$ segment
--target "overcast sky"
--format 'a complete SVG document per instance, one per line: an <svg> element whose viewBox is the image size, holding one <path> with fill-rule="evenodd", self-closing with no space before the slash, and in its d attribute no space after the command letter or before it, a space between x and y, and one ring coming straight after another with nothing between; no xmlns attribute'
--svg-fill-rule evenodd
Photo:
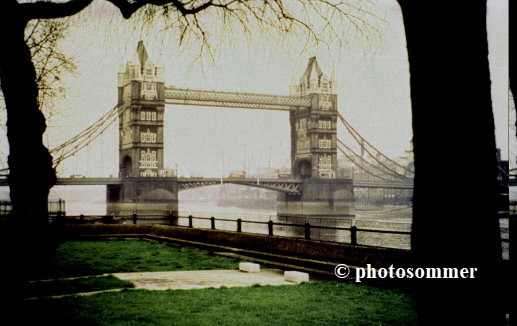
<svg viewBox="0 0 517 326"><path fill-rule="evenodd" d="M396 1L381 0L373 10L380 19L372 19L372 23L382 34L378 38L372 30L366 38L350 29L341 41L335 39L317 46L311 44L303 51L306 39L301 36L254 35L251 42L245 42L239 32L214 39L214 60L207 55L197 60L199 52L198 43L191 41L179 47L175 33L166 32L159 26L142 31L132 29L109 4L97 1L83 13L62 44L62 50L76 59L79 75L65 77L69 90L67 98L59 102L62 113L50 121L46 139L52 148L84 129L117 103L117 73L128 60L136 61L135 51L137 43L141 38L146 44L150 59L165 67L165 81L168 86L287 95L289 86L298 82L310 57L316 55L322 71L337 81L338 107L341 114L370 142L390 157L400 156L409 149L412 132L410 122L409 75L401 13ZM284 112L198 107L167 106L165 122L165 164L167 168L179 167L180 174L187 176L221 176L224 164L224 170L247 168L250 173L258 167L290 167L290 135L288 113ZM490 65L492 76L494 109L497 127L497 145L503 149L503 158L508 159L508 89L507 0L489 0ZM114 124L99 141L64 163L57 172L62 176L81 174L92 176L118 175L118 124ZM340 126L337 136L348 144L353 140Z"/></svg>

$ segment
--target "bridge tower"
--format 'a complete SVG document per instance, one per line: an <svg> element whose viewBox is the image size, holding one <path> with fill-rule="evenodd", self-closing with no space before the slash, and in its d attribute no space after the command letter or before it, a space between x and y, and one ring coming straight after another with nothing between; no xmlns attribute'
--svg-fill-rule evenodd
<svg viewBox="0 0 517 326"><path fill-rule="evenodd" d="M131 61L126 64L125 71L118 74L118 104L121 108L119 119L119 177L156 177L163 174L163 136L164 92L163 67L158 67L147 59L147 55L144 45L140 41L138 49L140 64L135 64Z"/></svg>
<svg viewBox="0 0 517 326"><path fill-rule="evenodd" d="M308 97L311 101L311 107L301 107L290 111L291 137L291 153L292 173L294 177L303 179L316 178L335 179L337 170L337 148L336 141L337 133L336 129L338 113L337 104L337 96L335 92L336 83L323 74L315 57L311 57L304 73L300 79L300 83L290 87L290 96Z"/></svg>
<svg viewBox="0 0 517 326"><path fill-rule="evenodd" d="M178 208L177 185L173 170L164 169L164 137L163 133L164 121L164 68L158 66L149 60L144 44L141 40L137 45L138 63L128 62L125 67L125 71L119 72L118 77L119 135L119 176L122 180L122 184L108 187L108 214L125 215L136 214L158 214L177 213Z"/></svg>
<svg viewBox="0 0 517 326"><path fill-rule="evenodd" d="M315 57L311 57L299 84L290 87L290 96L304 97L310 99L311 106L307 107L297 107L290 111L291 141L291 169L293 178L303 179L301 195L294 195L278 194L277 211L279 217L344 217L355 216L355 204L352 180L348 179L337 179L337 120L338 116L336 88L336 82L327 77L322 71Z"/></svg>

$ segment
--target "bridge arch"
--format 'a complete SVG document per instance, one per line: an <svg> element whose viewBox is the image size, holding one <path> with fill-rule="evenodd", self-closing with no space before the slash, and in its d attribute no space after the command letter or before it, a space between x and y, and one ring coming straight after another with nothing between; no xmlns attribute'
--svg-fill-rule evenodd
<svg viewBox="0 0 517 326"><path fill-rule="evenodd" d="M128 177L132 176L132 160L130 156L126 154L122 160L122 163L120 169L121 178L122 177Z"/></svg>
<svg viewBox="0 0 517 326"><path fill-rule="evenodd" d="M293 194L301 194L301 182L297 180L262 179L254 179L250 178L244 179L232 179L224 178L226 179L210 178L178 178L178 191L201 187L225 184L233 184L251 187L267 189L279 192Z"/></svg>
<svg viewBox="0 0 517 326"><path fill-rule="evenodd" d="M310 160L308 159L302 159L297 161L296 162L294 168L294 177L297 178L304 179L308 179L312 177L312 164Z"/></svg>

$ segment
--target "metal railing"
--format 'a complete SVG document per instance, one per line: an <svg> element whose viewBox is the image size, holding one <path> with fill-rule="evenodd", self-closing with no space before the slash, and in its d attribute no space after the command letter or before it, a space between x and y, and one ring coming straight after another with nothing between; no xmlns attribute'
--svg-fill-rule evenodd
<svg viewBox="0 0 517 326"><path fill-rule="evenodd" d="M64 216L66 213L66 201L62 199L57 199L59 200L49 200L48 203L48 214L50 218L57 216ZM11 214L12 209L12 205L10 201L0 201L0 216L7 216Z"/></svg>
<svg viewBox="0 0 517 326"><path fill-rule="evenodd" d="M303 238L307 240L316 240L340 243L348 243L354 245L381 246L403 249L410 249L410 226L405 230L384 230L359 227L352 224L352 220L348 219L332 219L332 221L341 224L348 224L348 226L333 226L313 224L307 221L304 223L289 223L270 220L266 222L239 219L230 219L210 217L195 217L190 215L178 217L178 225L192 228L196 227L201 228L209 228L213 230L221 230L262 234ZM242 227L245 225L253 225L256 227L248 228L248 232ZM181 223L182 219L187 221L187 223ZM200 221L197 225L193 221ZM406 225L408 223L396 223Z"/></svg>
<svg viewBox="0 0 517 326"><path fill-rule="evenodd" d="M335 227L319 225L312 225L308 222L303 224L274 222L270 219L268 222L250 221L243 220L239 218L236 220L211 217L194 217L190 215L186 217L178 217L180 218L188 218L188 227L193 229L193 220L210 220L210 227L212 230L216 230L215 221L228 222L236 222L236 232L242 232L242 223L258 224L263 225L267 225L268 231L268 235L275 235L274 232L275 226L291 227L303 229L303 237L307 240L321 240L319 239L314 239L311 235L311 230L319 230L350 231L350 244L355 245L359 245L357 235L359 232L388 234L397 234L409 236L412 232L391 230L383 230L363 229L353 225L349 227Z"/></svg>

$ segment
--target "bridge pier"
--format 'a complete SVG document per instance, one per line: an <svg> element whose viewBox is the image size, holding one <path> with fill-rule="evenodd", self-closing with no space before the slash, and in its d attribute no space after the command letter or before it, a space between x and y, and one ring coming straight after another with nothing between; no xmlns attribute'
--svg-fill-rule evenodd
<svg viewBox="0 0 517 326"><path fill-rule="evenodd" d="M285 193L279 193L277 199L277 215L280 217L312 217L343 218L355 216L355 201L353 189L353 183L351 179L305 179L302 183L302 190L300 195L293 195Z"/></svg>
<svg viewBox="0 0 517 326"><path fill-rule="evenodd" d="M173 215L177 220L178 212L178 182L176 177L128 177L123 179L121 184L107 186L107 214L117 216L131 216L135 213L143 218L148 217L156 217Z"/></svg>

